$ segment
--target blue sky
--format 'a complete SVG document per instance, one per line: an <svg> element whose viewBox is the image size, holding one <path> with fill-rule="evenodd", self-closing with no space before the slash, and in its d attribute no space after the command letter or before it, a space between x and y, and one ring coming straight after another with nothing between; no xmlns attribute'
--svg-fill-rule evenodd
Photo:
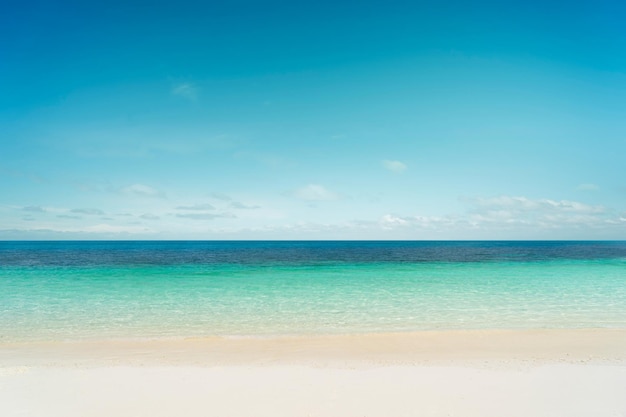
<svg viewBox="0 0 626 417"><path fill-rule="evenodd" d="M617 1L571 2L345 2L242 1L218 2L79 1L2 2L0 14L0 239L626 239L626 4Z"/></svg>

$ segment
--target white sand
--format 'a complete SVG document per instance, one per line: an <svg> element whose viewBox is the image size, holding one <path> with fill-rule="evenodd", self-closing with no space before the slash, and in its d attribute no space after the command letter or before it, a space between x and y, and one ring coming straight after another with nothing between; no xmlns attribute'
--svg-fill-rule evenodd
<svg viewBox="0 0 626 417"><path fill-rule="evenodd" d="M139 341L113 341L0 345L0 416L63 416L247 416L484 416L575 416L626 417L626 331L590 330L556 331L429 332L404 334L252 339L210 339Z"/></svg>

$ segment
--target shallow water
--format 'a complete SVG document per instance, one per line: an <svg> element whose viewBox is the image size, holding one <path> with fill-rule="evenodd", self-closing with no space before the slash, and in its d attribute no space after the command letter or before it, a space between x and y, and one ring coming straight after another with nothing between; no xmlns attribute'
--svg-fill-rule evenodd
<svg viewBox="0 0 626 417"><path fill-rule="evenodd" d="M257 335L401 331L441 329L536 328L626 328L626 242L0 242L0 341L53 340L113 337L167 337L225 335Z"/></svg>

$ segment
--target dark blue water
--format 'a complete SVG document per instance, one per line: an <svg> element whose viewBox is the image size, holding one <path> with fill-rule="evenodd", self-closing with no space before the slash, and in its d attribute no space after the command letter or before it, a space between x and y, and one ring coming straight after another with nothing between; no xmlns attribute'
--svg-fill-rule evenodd
<svg viewBox="0 0 626 417"><path fill-rule="evenodd" d="M10 242L0 242L0 266L71 266L225 264L258 265L271 264L311 265L329 263L409 263L432 262L467 262L540 261L564 259L580 260L605 259L626 259L626 241L92 241Z"/></svg>

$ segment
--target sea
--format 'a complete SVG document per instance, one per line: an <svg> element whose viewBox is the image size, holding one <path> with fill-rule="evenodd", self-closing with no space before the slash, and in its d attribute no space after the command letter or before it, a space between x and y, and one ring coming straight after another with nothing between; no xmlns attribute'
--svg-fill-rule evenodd
<svg viewBox="0 0 626 417"><path fill-rule="evenodd" d="M626 328L626 241L36 241L4 241L0 243L0 342L64 341L89 339L170 338L221 336L246 337L474 329Z"/></svg>

